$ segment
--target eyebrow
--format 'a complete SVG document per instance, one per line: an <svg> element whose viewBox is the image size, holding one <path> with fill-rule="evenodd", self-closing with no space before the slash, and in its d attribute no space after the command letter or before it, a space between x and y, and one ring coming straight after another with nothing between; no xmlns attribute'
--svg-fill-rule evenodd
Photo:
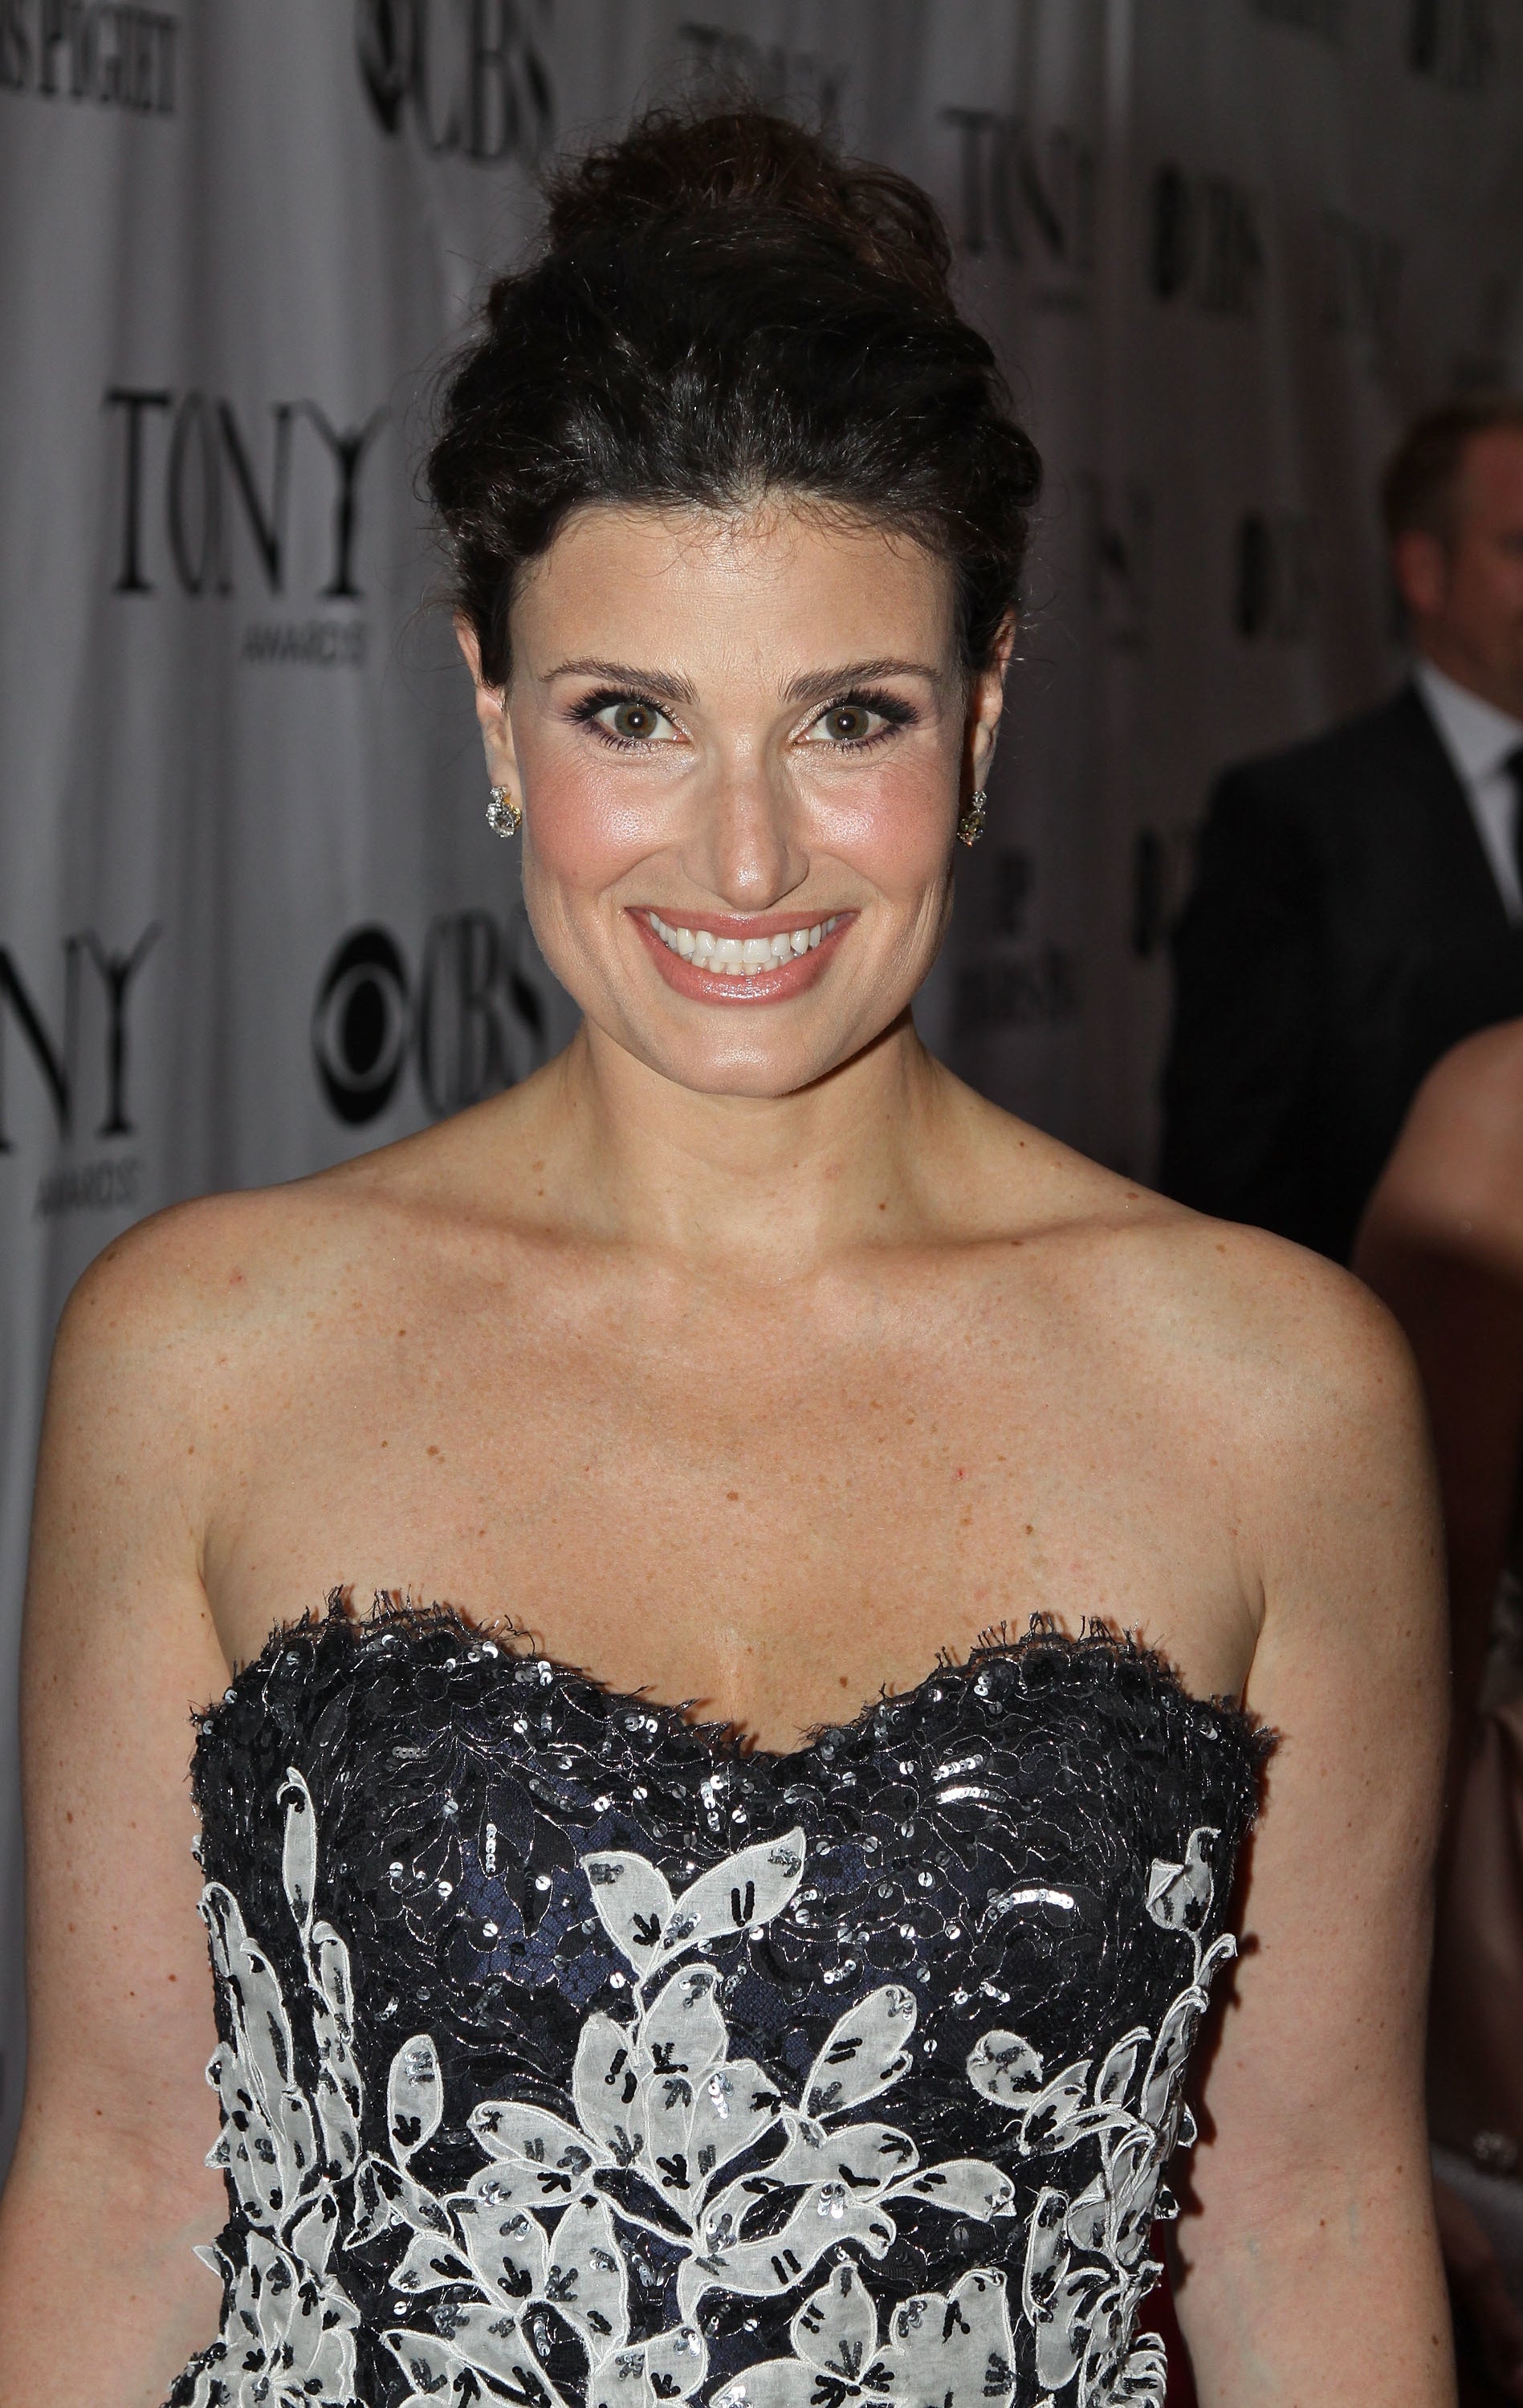
<svg viewBox="0 0 1523 2408"><path fill-rule="evenodd" d="M799 674L786 684L781 698L786 705L826 700L850 686L890 677L916 677L934 684L941 680L937 667L925 663L890 656L858 661ZM547 673L545 682L570 676L593 676L658 700L691 706L697 697L690 682L680 676L600 658L583 657L565 661Z"/></svg>
<svg viewBox="0 0 1523 2408"><path fill-rule="evenodd" d="M545 682L570 676L595 676L611 684L654 698L690 706L697 699L695 691L687 680L666 672L642 668L605 659L585 657L565 661L546 673Z"/></svg>
<svg viewBox="0 0 1523 2408"><path fill-rule="evenodd" d="M826 701L847 687L890 677L916 677L935 684L939 680L939 670L927 664L896 657L883 657L844 664L818 671L803 673L789 681L781 697L785 703L800 703L814 700Z"/></svg>

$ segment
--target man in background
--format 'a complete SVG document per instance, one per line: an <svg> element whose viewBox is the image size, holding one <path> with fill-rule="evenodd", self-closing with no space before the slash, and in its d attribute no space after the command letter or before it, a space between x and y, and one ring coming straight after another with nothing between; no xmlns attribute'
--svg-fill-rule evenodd
<svg viewBox="0 0 1523 2408"><path fill-rule="evenodd" d="M1210 799L1194 888L1174 937L1175 1015L1165 1072L1161 1187L1175 1198L1222 1217L1258 1225L1346 1261L1362 1211L1419 1081L1441 1051L1487 1019L1523 1010L1523 397L1479 396L1451 401L1415 423L1390 461L1381 485L1385 523L1415 656L1411 677L1384 707L1290 750L1227 770Z"/></svg>

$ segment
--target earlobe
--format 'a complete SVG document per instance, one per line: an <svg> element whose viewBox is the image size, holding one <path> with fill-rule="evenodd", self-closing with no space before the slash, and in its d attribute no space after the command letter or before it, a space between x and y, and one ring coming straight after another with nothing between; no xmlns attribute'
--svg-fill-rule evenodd
<svg viewBox="0 0 1523 2408"><path fill-rule="evenodd" d="M476 632L463 612L456 612L453 623L458 644L474 686L476 714L481 728L489 778L493 790L516 794L518 785L516 758L507 710L505 690L486 683L482 679L480 646Z"/></svg>

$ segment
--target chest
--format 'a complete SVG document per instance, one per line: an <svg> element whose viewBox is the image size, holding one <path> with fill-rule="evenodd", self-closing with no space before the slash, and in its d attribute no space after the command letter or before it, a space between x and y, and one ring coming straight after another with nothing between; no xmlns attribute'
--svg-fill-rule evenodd
<svg viewBox="0 0 1523 2408"><path fill-rule="evenodd" d="M1244 1671L1221 1614L1223 1508L1196 1424L1164 1411L1123 1329L1105 1335L988 1278L983 1282L860 1284L852 1294L775 1300L544 1285L453 1312L416 1295L387 1318L336 1319L307 1354L302 1382L273 1389L248 1416L211 1554L214 1601L231 1654L246 1661L272 1626L340 1586L447 1599L482 1622L511 1616L562 1660L587 1664L618 1685L687 1698L779 1742L920 1676L941 1646L962 1654L983 1627L1047 1612L1072 1626L1091 1612L1145 1628L1202 1692L1236 1689Z"/></svg>

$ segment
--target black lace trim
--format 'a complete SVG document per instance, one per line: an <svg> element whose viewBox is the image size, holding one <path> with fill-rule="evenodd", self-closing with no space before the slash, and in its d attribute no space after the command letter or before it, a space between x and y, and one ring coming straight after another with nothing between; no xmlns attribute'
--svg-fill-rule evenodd
<svg viewBox="0 0 1523 2408"><path fill-rule="evenodd" d="M694 1742L717 1759L783 1765L817 1752L823 1743L846 1747L877 1730L885 1711L913 1709L934 1682L971 1682L989 1662L1045 1662L1056 1654L1105 1672L1141 1705L1164 1698L1201 1718L1208 1728L1231 1733L1260 1774L1277 1744L1277 1733L1229 1696L1200 1697L1185 1687L1176 1669L1158 1649L1098 1616L1085 1616L1077 1634L1064 1631L1051 1614L1032 1613L1026 1630L1013 1633L1005 1621L982 1630L965 1656L942 1646L927 1672L905 1690L883 1689L848 1719L806 1726L796 1747L773 1750L755 1742L739 1723L705 1719L694 1713L692 1699L674 1703L652 1699L646 1687L622 1691L589 1670L547 1655L529 1629L506 1613L488 1622L468 1617L444 1600L420 1604L391 1592L376 1592L368 1612L356 1612L351 1588L338 1584L328 1590L323 1610L309 1609L295 1622L275 1625L257 1656L237 1669L223 1698L202 1708L194 1720L204 1732L249 1684L257 1686L285 1648L296 1640L352 1641L356 1651L388 1632L408 1642L446 1635L469 1647L489 1641L505 1651L504 1676L527 1657L547 1667L554 1685L583 1710L597 1700L606 1712L631 1707L654 1719L664 1739Z"/></svg>

